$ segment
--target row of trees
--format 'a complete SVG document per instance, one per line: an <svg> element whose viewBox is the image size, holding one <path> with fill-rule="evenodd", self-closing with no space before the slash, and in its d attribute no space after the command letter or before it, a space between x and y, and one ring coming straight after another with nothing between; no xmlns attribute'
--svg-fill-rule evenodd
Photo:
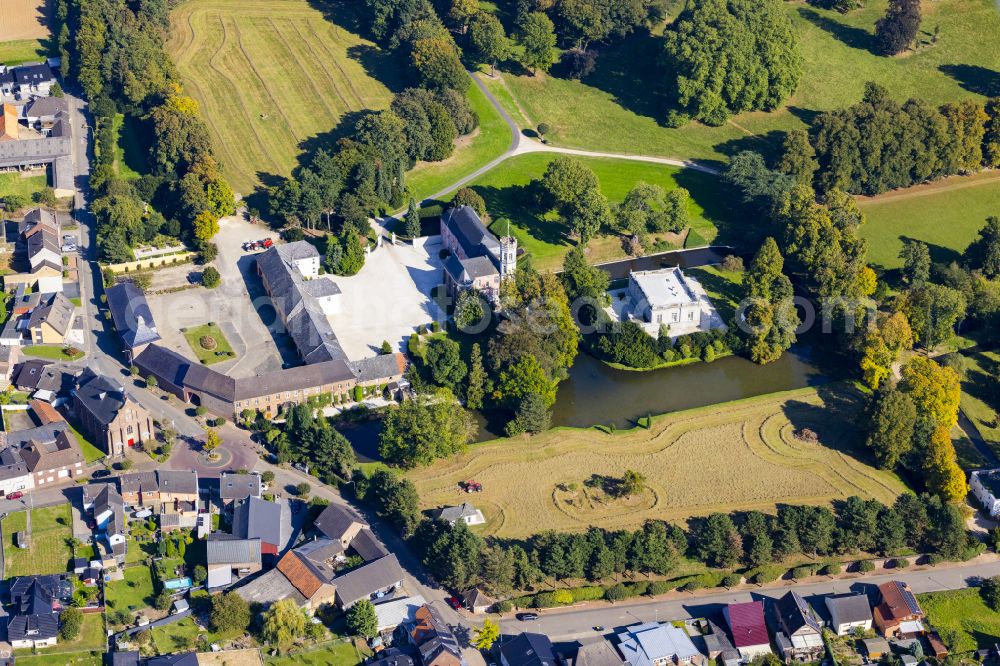
<svg viewBox="0 0 1000 666"><path fill-rule="evenodd" d="M776 516L754 511L736 514L717 513L693 522L689 531L663 521L650 521L637 531L609 530L593 527L582 533L543 532L518 543L497 539L483 539L460 522L453 526L425 519L418 527L411 541L431 574L442 584L462 590L480 584L499 597L534 588L547 579L601 581L623 574L669 575L688 557L714 568L729 569L745 568L751 577L757 573L760 583L771 579L760 569L796 556L847 556L866 553L887 556L909 549L933 553L948 560L975 556L982 548L966 534L962 509L933 495L903 494L890 506L852 496L831 508L823 507L780 505Z"/></svg>
<svg viewBox="0 0 1000 666"><path fill-rule="evenodd" d="M122 0L68 0L65 19L76 39L70 44L60 39L60 48L65 48L68 65L63 69L81 85L99 122L99 155L91 181L96 196L93 207L98 223L98 242L104 261L132 260L132 247L161 233L184 238L205 249L217 231L219 217L235 212L234 194L223 176L211 149L210 139L196 102L183 94L163 44L169 25L167 0L140 0L131 4ZM117 137L113 130L119 112L142 123L151 138L149 154L150 175L131 183L118 178L113 165ZM146 203L153 203L156 213L147 209Z"/></svg>
<svg viewBox="0 0 1000 666"><path fill-rule="evenodd" d="M265 426L263 433L266 440L273 449L280 463L298 462L307 465L323 483L334 484L349 481L357 460L351 443L323 417L315 415L316 405L307 402L294 406L287 414L285 422L281 428L259 416L258 423Z"/></svg>
<svg viewBox="0 0 1000 666"><path fill-rule="evenodd" d="M892 99L886 89L869 81L862 102L846 108L817 115L808 132L795 130L787 135L778 169L792 176L800 183L813 184L822 193L837 189L853 193L871 195L955 174L1000 166L1000 99L992 99L984 105L972 100L952 102L936 107L921 99L911 99L901 104Z"/></svg>

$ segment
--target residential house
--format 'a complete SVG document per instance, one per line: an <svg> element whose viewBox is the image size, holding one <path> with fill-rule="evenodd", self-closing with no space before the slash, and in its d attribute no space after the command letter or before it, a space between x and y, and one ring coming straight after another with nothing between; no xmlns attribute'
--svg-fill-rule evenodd
<svg viewBox="0 0 1000 666"><path fill-rule="evenodd" d="M37 389L39 381L46 366L51 365L51 361L45 361L37 359L27 359L18 366L14 374L13 384L19 390L31 392Z"/></svg>
<svg viewBox="0 0 1000 666"><path fill-rule="evenodd" d="M602 638L582 642L579 648L571 666L625 666L625 662L611 644Z"/></svg>
<svg viewBox="0 0 1000 666"><path fill-rule="evenodd" d="M43 128L43 132L37 132L24 125L18 125L17 109L11 105L3 105L3 110L0 114L0 170L10 171L48 166L52 185L58 195L63 196L73 188L74 170L72 156L72 129L67 112L59 112L53 121ZM0 66L0 90L13 90L19 87L17 70L4 72Z"/></svg>
<svg viewBox="0 0 1000 666"><path fill-rule="evenodd" d="M483 524L486 522L481 510L476 509L472 504L467 502L457 506L447 506L432 512L431 516L435 520L446 522L453 525L457 522L461 521L470 526Z"/></svg>
<svg viewBox="0 0 1000 666"><path fill-rule="evenodd" d="M880 600L873 613L874 623L878 630L887 638L899 635L907 635L922 634L925 630L923 624L924 614L908 585L900 581L890 581L879 586Z"/></svg>
<svg viewBox="0 0 1000 666"><path fill-rule="evenodd" d="M336 603L342 610L346 610L362 599L371 599L382 598L402 586L404 575L395 553L376 560L370 562L337 577L333 581L336 587Z"/></svg>
<svg viewBox="0 0 1000 666"><path fill-rule="evenodd" d="M632 666L664 666L669 663L674 665L698 663L702 662L701 654L694 645L690 637L683 629L670 624L661 624L654 621L638 625L627 627L618 633L619 643L618 647L625 661Z"/></svg>
<svg viewBox="0 0 1000 666"><path fill-rule="evenodd" d="M166 531L177 529L190 529L196 526L199 505L197 472L190 470L158 470L156 473L159 491L160 511L159 519L161 530Z"/></svg>
<svg viewBox="0 0 1000 666"><path fill-rule="evenodd" d="M71 584L61 574L47 576L30 576L18 578L11 582L10 595L13 608L7 623L8 641L13 648L43 648L58 644L58 615L66 606L66 602L72 593Z"/></svg>
<svg viewBox="0 0 1000 666"><path fill-rule="evenodd" d="M11 381L14 374L15 368L19 362L21 354L19 348L15 346L0 346L0 391L6 391L11 385Z"/></svg>
<svg viewBox="0 0 1000 666"><path fill-rule="evenodd" d="M65 98L53 97L36 97L21 107L22 114L29 127L46 136L50 135L52 129L59 119L68 115L68 105Z"/></svg>
<svg viewBox="0 0 1000 666"><path fill-rule="evenodd" d="M401 397L398 393L398 387L407 384L403 378L408 366L408 361L406 355L398 352L391 354L383 354L354 361L348 361L347 364L354 374L356 384L365 387L386 385L388 388L397 387L397 394L389 396L394 399Z"/></svg>
<svg viewBox="0 0 1000 666"><path fill-rule="evenodd" d="M66 343L76 319L76 310L72 302L61 293L55 293L46 305L35 308L29 316L27 327L30 332L32 344L54 344L61 345Z"/></svg>
<svg viewBox="0 0 1000 666"><path fill-rule="evenodd" d="M761 600L737 604L730 604L722 611L730 630L731 642L742 658L749 661L757 656L771 653L770 641L764 615L764 608Z"/></svg>
<svg viewBox="0 0 1000 666"><path fill-rule="evenodd" d="M230 472L222 472L220 476L219 491L220 499L224 505L231 505L235 500L254 499L261 499L263 491L263 484L260 473L241 474Z"/></svg>
<svg viewBox="0 0 1000 666"><path fill-rule="evenodd" d="M309 558L295 551L290 551L284 555L278 563L276 570L285 576L291 584L302 596L305 601L305 605L310 611L314 611L320 606L334 601L335 593L335 587L319 568L314 565Z"/></svg>
<svg viewBox="0 0 1000 666"><path fill-rule="evenodd" d="M991 517L1000 516L1000 469L974 470L970 476L970 489L974 496L979 500Z"/></svg>
<svg viewBox="0 0 1000 666"><path fill-rule="evenodd" d="M496 603L496 600L489 596L478 587L466 591L463 595L464 606L474 614L480 614L487 613L492 606Z"/></svg>
<svg viewBox="0 0 1000 666"><path fill-rule="evenodd" d="M374 657L372 661L367 662L367 666L415 666L413 660L409 655L394 647L390 647L380 652Z"/></svg>
<svg viewBox="0 0 1000 666"><path fill-rule="evenodd" d="M558 666L560 663L555 654L550 639L544 634L523 632L511 640L501 643L499 649L501 666Z"/></svg>
<svg viewBox="0 0 1000 666"><path fill-rule="evenodd" d="M0 450L0 497L5 497L14 492L20 492L32 489L34 485L34 476L29 469L17 449L7 447Z"/></svg>
<svg viewBox="0 0 1000 666"><path fill-rule="evenodd" d="M138 442L142 443L155 441L155 432L152 419L148 412L128 395L125 388L120 382L95 373L88 368L79 376L74 394L74 411L85 434L111 456L123 456L127 447L132 447Z"/></svg>
<svg viewBox="0 0 1000 666"><path fill-rule="evenodd" d="M124 506L124 500L112 484L108 483L98 494L94 501L93 515L98 528L102 535L106 546L117 563L124 564L127 551L127 524Z"/></svg>
<svg viewBox="0 0 1000 666"><path fill-rule="evenodd" d="M118 337L130 363L149 345L161 339L147 301L144 292L131 282L122 282L107 288L105 291L107 302Z"/></svg>
<svg viewBox="0 0 1000 666"><path fill-rule="evenodd" d="M143 666L199 666L198 652L188 652L186 653L180 653L150 657L144 660Z"/></svg>
<svg viewBox="0 0 1000 666"><path fill-rule="evenodd" d="M288 501L274 502L252 497L236 502L233 509L232 526L232 534L241 539L259 539L262 557L267 557L268 561L276 561L278 557L288 546L292 531L291 510Z"/></svg>
<svg viewBox="0 0 1000 666"><path fill-rule="evenodd" d="M782 658L787 662L796 661L813 661L820 658L825 649L821 626L807 602L796 591L790 591L777 600L774 607L777 623L775 634L775 640Z"/></svg>
<svg viewBox="0 0 1000 666"><path fill-rule="evenodd" d="M412 625L416 620L416 611L427 603L425 599L418 595L394 599L374 606L376 612L378 631L381 633L392 630L401 625Z"/></svg>
<svg viewBox="0 0 1000 666"><path fill-rule="evenodd" d="M134 508L148 508L155 511L159 511L160 505L160 496L158 476L156 470L146 472L138 472L121 475L119 479L120 491L126 506Z"/></svg>
<svg viewBox="0 0 1000 666"><path fill-rule="evenodd" d="M31 429L31 431L41 436L37 439L32 438L20 448L20 456L34 476L34 486L39 487L66 479L76 478L84 474L85 460L77 440L68 430L68 426L64 422L60 424L51 424ZM50 439L48 434L61 425Z"/></svg>
<svg viewBox="0 0 1000 666"><path fill-rule="evenodd" d="M466 666L459 642L444 619L439 608L433 603L422 606L415 611L415 622L409 632L409 639L419 652L423 666Z"/></svg>
<svg viewBox="0 0 1000 666"><path fill-rule="evenodd" d="M13 91L17 94L19 99L27 99L33 95L42 96L50 96L52 86L56 84L56 77L50 66L46 63L37 63L35 64L27 64L11 68L13 74L14 84Z"/></svg>
<svg viewBox="0 0 1000 666"><path fill-rule="evenodd" d="M846 595L826 596L825 602L831 618L830 626L833 631L842 636L852 634L857 630L867 631L871 629L873 621L870 603L866 594L844 594Z"/></svg>
<svg viewBox="0 0 1000 666"><path fill-rule="evenodd" d="M239 539L226 534L211 534L206 542L206 560L207 580L206 585L209 589L227 587L240 580L261 570L261 552L259 539Z"/></svg>
<svg viewBox="0 0 1000 666"><path fill-rule="evenodd" d="M331 503L321 512L314 522L315 528L329 539L339 542L344 550L348 548L356 536L364 529L370 527L351 508L341 504Z"/></svg>

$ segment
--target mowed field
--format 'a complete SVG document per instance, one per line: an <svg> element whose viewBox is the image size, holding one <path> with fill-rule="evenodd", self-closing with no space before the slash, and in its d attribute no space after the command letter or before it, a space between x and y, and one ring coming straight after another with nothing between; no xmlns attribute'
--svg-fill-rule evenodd
<svg viewBox="0 0 1000 666"><path fill-rule="evenodd" d="M670 129L662 124L670 105L670 82L659 67L635 65L654 62L663 53L660 37L637 33L621 43L601 48L595 71L581 82L559 77L557 68L550 75L528 76L505 72L504 79L509 92L498 91L498 97L517 120L533 126L543 122L551 126L547 138L556 144L587 149L720 161L742 149L769 150L781 131L803 127L816 113L846 106L861 100L866 80L879 82L900 100L915 95L936 104L959 99L1000 94L1000 16L994 0L942 0L920 3L923 16L918 49L890 59L873 53L874 23L885 14L887 0L869 0L864 8L843 15L835 11L818 9L800 1L782 3L798 35L804 61L803 76L796 92L785 105L771 113L743 113L718 128L694 123ZM930 43L936 27L939 31L936 44Z"/></svg>
<svg viewBox="0 0 1000 666"><path fill-rule="evenodd" d="M890 269L902 266L899 254L905 240L914 239L928 244L932 261L946 263L957 260L985 224L987 217L1000 215L1000 173L993 171L970 176L949 178L939 182L922 185L871 198L859 197L859 205L868 218L860 233L869 243L869 261L876 266Z"/></svg>
<svg viewBox="0 0 1000 666"><path fill-rule="evenodd" d="M333 20L352 11L348 3L331 2L321 6L304 0L269 0L260 3L237 0L190 0L176 7L171 16L171 33L168 48L189 93L199 100L225 173L235 190L245 196L272 175L289 176L299 155L316 145L329 145L350 131L356 119L351 114L367 109L383 109L390 103L392 70L383 51Z"/></svg>
<svg viewBox="0 0 1000 666"><path fill-rule="evenodd" d="M863 403L854 389L839 384L772 395L655 418L651 428L609 435L595 429L556 429L532 438L505 439L470 447L467 453L406 474L416 485L424 509L472 501L487 517L486 533L515 539L545 530L576 531L594 525L615 529L639 527L646 519L680 520L717 511L758 510L773 511L777 503L822 504L855 495L891 502L905 487L894 474L879 471L860 460L856 445L861 436L857 424ZM637 470L647 478L647 488L638 498L606 502L583 486L592 473L620 478L627 469ZM809 426L821 436L818 445L797 440L795 430ZM458 483L470 479L483 483L484 491L471 496L460 492Z"/></svg>

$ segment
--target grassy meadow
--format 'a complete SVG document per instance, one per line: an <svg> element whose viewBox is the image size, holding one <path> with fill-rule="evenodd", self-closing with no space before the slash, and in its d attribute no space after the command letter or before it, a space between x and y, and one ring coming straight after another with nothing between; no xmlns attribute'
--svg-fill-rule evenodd
<svg viewBox="0 0 1000 666"><path fill-rule="evenodd" d="M49 183L46 175L29 175L23 176L18 173L0 173L0 198L10 195L22 195L31 198L32 195L45 189Z"/></svg>
<svg viewBox="0 0 1000 666"><path fill-rule="evenodd" d="M992 648L1000 634L1000 613L992 610L985 604L977 588L966 588L950 591L918 595L918 600L931 625L939 631L949 650L960 653Z"/></svg>
<svg viewBox="0 0 1000 666"><path fill-rule="evenodd" d="M797 2L783 3L799 36L805 69L797 92L782 108L770 113L743 113L719 128L693 123L677 129L662 126L670 101L669 82L658 67L636 67L636 63L654 63L662 51L659 35L635 34L621 43L602 49L595 72L580 82L559 77L557 67L551 75L530 76L506 72L503 77L511 94L499 98L531 127L545 121L552 129L546 137L559 145L605 151L661 155L719 162L740 149L767 149L771 133L804 126L816 113L848 105L860 99L866 81L873 80L887 87L896 98L920 96L934 103L1000 93L1000 16L992 0L944 0L922 4L923 20L917 49L889 59L872 53L874 24L885 12L887 0L871 0L865 8L844 15ZM932 44L935 28L939 34Z"/></svg>
<svg viewBox="0 0 1000 666"><path fill-rule="evenodd" d="M506 220L510 220L511 231L525 250L531 255L536 267L543 269L560 269L563 257L573 245L567 234L569 228L553 214L540 215L529 186L532 181L541 177L549 163L559 155L551 153L531 153L509 158L468 185L483 196L492 219L492 231L498 235L506 234ZM640 181L656 184L668 190L683 186L691 192L690 214L693 227L709 242L718 236L718 226L724 222L724 212L720 205L718 184L714 176L688 169L652 163L608 158L574 157L593 169L599 180L602 192L613 202L620 202L631 188ZM625 256L618 234L595 237L588 245L592 262L605 261Z"/></svg>
<svg viewBox="0 0 1000 666"><path fill-rule="evenodd" d="M72 535L71 509L68 503L45 508L39 508L32 511L31 547L27 549L17 548L14 541L15 532L26 530L27 520L26 511L21 511L8 515L2 522L4 561L4 576L8 577L35 574L50 574L67 572L72 553L68 542Z"/></svg>
<svg viewBox="0 0 1000 666"><path fill-rule="evenodd" d="M1000 374L1000 351L972 351L964 354L970 364L962 384L961 409L974 424L986 442L996 454L1000 456L1000 392L997 379Z"/></svg>
<svg viewBox="0 0 1000 666"><path fill-rule="evenodd" d="M272 175L288 176L301 153L312 147L331 145L351 130L359 110L387 108L397 78L390 56L349 29L353 11L348 3L329 3L321 10L307 0L271 0L265 3L249 3L238 0L193 0L179 5L171 14L171 33L168 48L188 92L199 101L227 178L237 192L248 194Z"/></svg>
<svg viewBox="0 0 1000 666"><path fill-rule="evenodd" d="M718 511L757 510L772 511L778 503L822 504L857 494L889 503L906 488L895 475L875 469L863 460L864 453L855 447L861 435L856 424L863 402L855 389L840 384L776 394L654 418L651 427L608 435L596 429L557 429L529 438L502 439L470 447L468 452L406 474L415 483L424 508L455 504L464 497L457 483L471 477L485 485L474 501L487 517L486 534L516 538L547 530L576 531L594 525L615 529L637 528L647 519L681 520ZM643 474L648 482L643 492L629 499L609 501L583 484L593 473L619 479L628 468ZM820 444L805 443L793 437L794 430L809 426L820 435ZM523 479L545 479L544 483L525 483Z"/></svg>
<svg viewBox="0 0 1000 666"><path fill-rule="evenodd" d="M936 262L956 261L984 225L987 217L1000 214L1000 174L988 172L972 176L956 177L870 198L859 196L859 203L868 220L859 233L869 242L869 262L879 267L889 269L899 268L902 264L899 256L904 240L915 239L928 244L932 260Z"/></svg>

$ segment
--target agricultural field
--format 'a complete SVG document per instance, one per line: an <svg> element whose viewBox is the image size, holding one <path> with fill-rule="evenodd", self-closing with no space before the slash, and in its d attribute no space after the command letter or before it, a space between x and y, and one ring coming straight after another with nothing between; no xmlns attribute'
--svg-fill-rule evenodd
<svg viewBox="0 0 1000 666"><path fill-rule="evenodd" d="M483 196L492 220L492 231L498 235L506 234L506 220L510 220L512 233L540 269L560 269L563 257L573 246L567 235L567 228L552 214L541 216L528 187L532 180L541 178L548 164L559 155L549 153L530 153L508 159L468 185ZM600 181L602 191L612 203L620 202L637 182L642 181L659 185L668 190L681 186L691 193L690 214L693 228L708 242L719 236L719 227L725 227L725 214L720 205L719 187L715 177L694 170L652 163L606 158L576 157L594 171ZM618 234L595 238L588 244L591 261L597 262L625 257Z"/></svg>
<svg viewBox="0 0 1000 666"><path fill-rule="evenodd" d="M868 221L860 230L861 236L869 242L869 262L885 269L893 269L902 266L899 254L905 240L916 239L928 244L932 260L936 262L948 262L957 260L985 223L987 217L1000 214L1000 174L992 171L977 175L952 178L874 197L858 197L859 204Z"/></svg>
<svg viewBox="0 0 1000 666"><path fill-rule="evenodd" d="M171 14L171 34L167 47L188 92L199 101L226 176L236 191L247 195L274 175L289 176L300 154L310 148L332 144L352 129L357 111L386 108L391 100L390 90L399 82L389 55L353 32L353 10L348 2L333 2L320 5L303 0L271 0L266 3L249 3L238 0L193 0L179 5Z"/></svg>
<svg viewBox="0 0 1000 666"><path fill-rule="evenodd" d="M424 509L456 504L467 498L459 489L459 482L473 478L485 487L471 499L487 518L486 534L518 538L549 529L573 532L594 525L615 529L637 528L647 519L681 520L718 511L757 510L773 511L778 503L823 504L857 494L889 503L906 488L896 476L869 466L856 446L862 434L856 424L863 402L859 393L844 383L804 389L655 417L650 427L608 434L597 429L557 429L529 438L503 439L472 446L466 453L406 474L416 485ZM592 475L619 480L628 468L637 471L646 478L645 490L627 499L610 501L589 487ZM820 435L817 444L798 439L795 432L808 427ZM524 483L524 479L545 479L544 483Z"/></svg>
<svg viewBox="0 0 1000 666"><path fill-rule="evenodd" d="M918 595L919 602L927 616L929 623L938 630L947 647L953 652L967 652L979 649L989 649L996 643L996 636L1000 636L1000 613L992 610L983 601L978 589L974 588L963 589Z"/></svg>
<svg viewBox="0 0 1000 666"><path fill-rule="evenodd" d="M581 82L550 75L528 76L503 73L510 96L499 95L516 120L520 118L533 127L544 121L551 128L547 138L560 145L606 151L650 154L718 162L739 149L768 149L773 132L802 127L818 112L846 106L860 99L866 81L875 80L900 99L917 95L935 103L995 93L1000 65L1000 17L992 0L946 0L922 4L923 22L917 50L891 59L872 53L874 23L885 14L886 0L872 0L864 8L845 15L799 3L783 3L800 38L805 69L798 90L785 106L772 113L748 113L737 116L725 125L716 128L694 123L673 130L662 125L669 103L669 85L658 67L635 67L635 63L654 63L662 51L658 36L639 33L614 46L602 48L595 71ZM930 43L936 27L939 31L936 44Z"/></svg>
<svg viewBox="0 0 1000 666"><path fill-rule="evenodd" d="M69 541L72 537L72 526L70 504L66 503L51 507L34 509L31 515L31 547L27 549L17 548L14 543L14 533L25 530L27 517L24 510L10 515L2 520L4 563L4 577L19 576L34 574L50 574L67 572L72 554Z"/></svg>
<svg viewBox="0 0 1000 666"><path fill-rule="evenodd" d="M0 64L16 64L45 58L48 54L47 38L51 35L47 24L48 16L46 0L3 0L0 4Z"/></svg>

